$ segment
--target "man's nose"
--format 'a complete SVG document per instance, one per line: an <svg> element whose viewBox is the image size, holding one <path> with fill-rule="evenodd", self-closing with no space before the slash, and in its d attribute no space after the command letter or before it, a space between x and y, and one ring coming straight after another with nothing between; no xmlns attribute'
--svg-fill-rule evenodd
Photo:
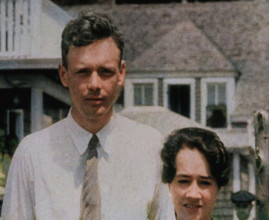
<svg viewBox="0 0 269 220"><path fill-rule="evenodd" d="M88 80L88 89L93 91L97 91L100 90L100 79L101 81L99 74L98 76L98 72L94 71L93 71L90 76Z"/></svg>
<svg viewBox="0 0 269 220"><path fill-rule="evenodd" d="M190 199L201 199L201 193L200 189L201 190L199 186L196 182L193 182L188 188L186 193L186 197Z"/></svg>

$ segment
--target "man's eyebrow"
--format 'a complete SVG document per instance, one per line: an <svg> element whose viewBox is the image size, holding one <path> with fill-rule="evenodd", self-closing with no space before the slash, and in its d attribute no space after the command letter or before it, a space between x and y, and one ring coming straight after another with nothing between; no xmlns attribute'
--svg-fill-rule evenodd
<svg viewBox="0 0 269 220"><path fill-rule="evenodd" d="M115 69L111 67L101 67L97 69L100 70L106 70L113 71Z"/></svg>
<svg viewBox="0 0 269 220"><path fill-rule="evenodd" d="M97 69L99 70L106 70L115 71L115 68L110 66L102 66Z"/></svg>
<svg viewBox="0 0 269 220"><path fill-rule="evenodd" d="M78 68L77 69L76 68L74 72L76 73L81 72L87 72L92 70L89 68Z"/></svg>

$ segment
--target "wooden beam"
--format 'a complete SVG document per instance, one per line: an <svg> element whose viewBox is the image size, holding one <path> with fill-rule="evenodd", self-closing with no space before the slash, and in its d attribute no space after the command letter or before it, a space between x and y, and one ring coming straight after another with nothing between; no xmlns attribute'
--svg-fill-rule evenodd
<svg viewBox="0 0 269 220"><path fill-rule="evenodd" d="M261 111L256 111L254 114L254 119L255 141L255 146L256 178L256 193L257 201L256 199L257 204L256 206L257 220L269 220L269 110L263 110Z"/></svg>

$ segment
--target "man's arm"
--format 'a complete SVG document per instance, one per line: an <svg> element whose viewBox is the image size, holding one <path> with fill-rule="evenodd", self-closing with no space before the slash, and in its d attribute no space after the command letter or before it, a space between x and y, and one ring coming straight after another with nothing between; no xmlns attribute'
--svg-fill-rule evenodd
<svg viewBox="0 0 269 220"><path fill-rule="evenodd" d="M33 175L32 162L29 154L23 143L21 143L16 151L12 160L8 175L5 191L3 204L1 216L3 220L30 220L34 219L34 200L33 191L34 193Z"/></svg>
<svg viewBox="0 0 269 220"><path fill-rule="evenodd" d="M152 141L155 150L153 155L156 157L156 182L155 186L153 199L152 201L148 206L148 219L151 220L175 220L175 214L172 199L172 197L169 190L168 185L161 182L161 176L162 164L160 156L160 153L163 146L163 137L158 131L158 136L151 139L156 141L155 143Z"/></svg>
<svg viewBox="0 0 269 220"><path fill-rule="evenodd" d="M160 182L160 183L156 185L153 201L148 205L148 219L151 220L175 220L175 217L173 205L171 196L167 185Z"/></svg>

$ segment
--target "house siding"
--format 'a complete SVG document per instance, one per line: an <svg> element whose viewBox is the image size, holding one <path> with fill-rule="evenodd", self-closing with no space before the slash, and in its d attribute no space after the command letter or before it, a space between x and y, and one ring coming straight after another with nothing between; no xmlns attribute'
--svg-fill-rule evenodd
<svg viewBox="0 0 269 220"><path fill-rule="evenodd" d="M160 106L164 106L163 95L163 78L158 78L158 105Z"/></svg>
<svg viewBox="0 0 269 220"><path fill-rule="evenodd" d="M195 107L196 111L195 112L195 117L197 122L201 123L201 78L196 78L195 81L195 98L196 96L195 103Z"/></svg>

